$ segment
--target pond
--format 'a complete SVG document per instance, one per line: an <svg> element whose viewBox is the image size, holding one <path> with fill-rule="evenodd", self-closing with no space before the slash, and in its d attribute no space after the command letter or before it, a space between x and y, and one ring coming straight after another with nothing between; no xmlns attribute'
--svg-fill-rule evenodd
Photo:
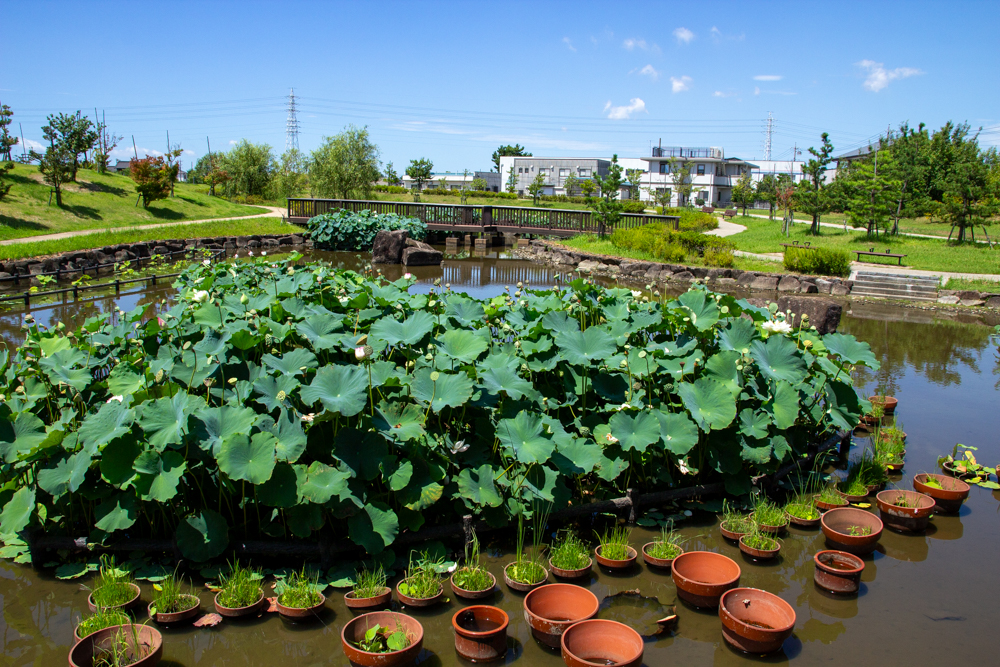
<svg viewBox="0 0 1000 667"><path fill-rule="evenodd" d="M988 651L997 619L990 592L1000 590L1000 568L993 566L1000 543L1000 493L975 487L958 516L936 516L924 535L904 535L885 530L878 550L867 558L859 596L834 598L814 587L812 555L826 546L819 530L788 530L778 562L760 565L743 557L738 548L722 539L716 523L702 513L680 527L689 549L715 550L732 558L742 567L741 585L766 589L791 603L797 614L795 632L780 652L764 660L733 651L723 641L717 612L698 611L679 602L669 574L641 565L625 576L595 570L587 585L603 603L597 617L624 621L645 636L645 665L686 664L738 665L758 661L804 665L849 664L927 664L951 662L956 652ZM936 471L935 460L958 442L978 447L978 459L989 466L1000 461L997 435L1000 431L1000 362L990 341L991 327L902 308L856 304L846 307L840 330L870 343L883 367L877 376L863 375L856 378L865 391L881 386L899 399L898 420L908 434L906 467L891 479L898 488L910 490L913 474ZM339 630L352 615L343 603L342 591L328 589L327 612L315 623L293 625L272 614L243 623L228 621L212 629L166 629L163 665L270 665L280 661L295 665L348 664L340 646ZM64 665L77 620L86 613L87 580L55 581L51 572L0 560L0 636L3 642L0 665ZM412 268L420 290L429 289L435 279L478 297L493 296L520 280L540 288L555 284L555 271L495 254L447 261L443 267ZM491 603L508 612L511 650L505 662L539 667L563 664L560 657L532 639L521 608L523 597L501 585ZM31 308L39 322L77 324L90 314L119 306L125 310L170 298L171 288L162 286L81 302ZM427 610L405 610L423 623L425 638L419 665L463 665L455 651L450 618L462 605L451 595L450 601ZM484 535L486 565L499 578L512 550L500 534ZM21 313L9 312L0 317L0 334L10 347L19 344ZM315 253L319 257L352 269L364 265L365 256L346 253ZM658 635L655 621L675 609L680 619L675 630ZM653 539L653 531L636 527L630 541L636 548ZM211 609L212 595L201 590L202 609ZM151 600L151 586L143 582L143 600ZM856 435L854 453L868 441ZM386 274L402 273L401 267L385 267Z"/></svg>

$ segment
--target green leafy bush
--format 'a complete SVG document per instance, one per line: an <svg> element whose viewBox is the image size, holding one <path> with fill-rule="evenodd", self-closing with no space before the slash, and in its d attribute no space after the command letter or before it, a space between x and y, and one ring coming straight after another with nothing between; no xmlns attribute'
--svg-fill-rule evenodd
<svg viewBox="0 0 1000 667"><path fill-rule="evenodd" d="M334 250L370 250L377 232L385 230L407 230L411 238L422 239L426 236L426 224L417 218L405 217L393 213L379 214L366 209L356 213L345 210L340 210L311 217L307 224L308 234L318 248Z"/></svg>
<svg viewBox="0 0 1000 667"><path fill-rule="evenodd" d="M680 231L688 231L701 232L713 230L718 228L718 218L711 214L691 208L685 207L676 207L672 208L662 208L661 215L676 216L680 217L679 223Z"/></svg>
<svg viewBox="0 0 1000 667"><path fill-rule="evenodd" d="M406 187L394 185L377 185L373 187L373 191L377 192L397 194L407 194L411 191Z"/></svg>
<svg viewBox="0 0 1000 667"><path fill-rule="evenodd" d="M851 255L846 251L823 248L808 249L791 247L786 247L784 254L784 266L787 270L797 273L815 275L848 276L850 273Z"/></svg>
<svg viewBox="0 0 1000 667"><path fill-rule="evenodd" d="M622 209L624 213L644 213L646 206L645 202L630 200L623 201Z"/></svg>
<svg viewBox="0 0 1000 667"><path fill-rule="evenodd" d="M624 229L616 229L609 238L616 247L646 252L665 262L683 262L688 253L703 256L707 254L706 261L710 259L718 266L732 266L732 251L736 248L732 242L722 238L689 231L673 231L666 223L654 222L642 226Z"/></svg>
<svg viewBox="0 0 1000 667"><path fill-rule="evenodd" d="M734 253L732 249L711 247L705 249L703 256L704 261L710 266L719 267L732 267L734 263L735 259Z"/></svg>
<svg viewBox="0 0 1000 667"><path fill-rule="evenodd" d="M510 199L514 200L519 199L517 195L513 193L484 191L468 190L466 196L472 198ZM457 198L461 196L461 191L444 188L425 188L420 192L427 195L450 196Z"/></svg>

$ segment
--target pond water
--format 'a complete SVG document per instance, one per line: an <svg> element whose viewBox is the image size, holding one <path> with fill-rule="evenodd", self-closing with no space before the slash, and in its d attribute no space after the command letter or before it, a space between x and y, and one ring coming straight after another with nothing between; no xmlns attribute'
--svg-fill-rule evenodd
<svg viewBox="0 0 1000 667"><path fill-rule="evenodd" d="M781 556L773 563L754 563L719 535L717 524L702 513L682 527L689 549L715 550L732 558L742 567L741 585L766 589L789 602L798 614L794 633L779 653L764 659L736 652L723 641L717 612L694 609L678 601L670 575L641 564L623 576L595 569L586 585L602 602L598 617L624 621L645 636L645 665L686 664L738 665L756 661L802 665L853 664L948 664L959 650L971 660L980 652L990 655L997 619L993 597L1000 588L1000 569L995 564L1000 542L1000 494L976 487L958 516L936 516L924 535L904 535L885 530L878 551L867 558L859 596L833 597L814 587L812 554L826 547L821 531L791 528L783 537ZM935 460L958 442L978 447L978 459L989 466L1000 461L1000 364L989 338L993 328L907 309L856 304L846 307L840 329L870 343L883 366L877 377L867 375L856 378L866 391L881 385L898 398L897 418L908 434L906 467L892 479L898 488L910 490L913 474L936 471ZM291 624L273 614L241 623L228 621L212 629L165 629L163 665L348 665L340 645L340 629L351 616L339 591L328 589L327 611L315 623ZM65 665L76 621L86 613L87 580L58 581L47 571L0 560L1 665ZM428 290L435 278L478 297L493 296L520 280L539 288L554 284L554 271L500 255L446 261L445 266L413 268L420 290ZM564 664L558 654L544 648L532 638L522 612L522 596L501 585L491 602L508 612L510 648L506 662L540 667ZM162 286L87 301L31 308L39 322L75 325L97 310L126 309L170 298L170 287ZM419 665L463 665L455 653L450 617L463 606L449 591L449 602L424 610L404 610L421 621L426 635ZM498 535L485 535L487 567L499 578L512 550ZM0 335L12 348L20 341L21 312L0 315ZM364 256L341 253L316 254L350 269L364 265ZM674 610L679 616L677 628L659 635L656 621ZM636 527L630 542L637 548L654 538L654 532ZM212 594L200 592L203 610L211 610ZM151 587L143 582L143 600L151 600ZM393 278L399 267L382 269ZM854 453L867 441L858 436Z"/></svg>

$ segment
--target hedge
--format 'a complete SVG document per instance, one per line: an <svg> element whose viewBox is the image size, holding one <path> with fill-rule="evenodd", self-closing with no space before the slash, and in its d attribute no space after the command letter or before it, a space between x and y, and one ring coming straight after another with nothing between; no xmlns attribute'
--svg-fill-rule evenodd
<svg viewBox="0 0 1000 667"><path fill-rule="evenodd" d="M846 276L850 275L851 258L849 253L845 251L823 248L805 248L785 247L783 263L786 269L795 273L819 275Z"/></svg>

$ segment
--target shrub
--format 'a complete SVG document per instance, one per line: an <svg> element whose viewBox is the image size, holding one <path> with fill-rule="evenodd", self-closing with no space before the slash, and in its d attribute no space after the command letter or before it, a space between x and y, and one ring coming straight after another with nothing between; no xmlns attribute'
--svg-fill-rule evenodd
<svg viewBox="0 0 1000 667"><path fill-rule="evenodd" d="M718 228L718 219L711 214L689 208L661 208L661 214L671 216L680 216L680 221L679 225L681 231L691 231L702 232L712 230Z"/></svg>
<svg viewBox="0 0 1000 667"><path fill-rule="evenodd" d="M376 192L388 193L397 194L405 194L409 192L409 189L402 186L390 185L377 185L372 188Z"/></svg>
<svg viewBox="0 0 1000 667"><path fill-rule="evenodd" d="M734 255L732 250L727 248L706 248L704 252L703 259L707 265L717 267L732 267L734 263Z"/></svg>
<svg viewBox="0 0 1000 667"><path fill-rule="evenodd" d="M646 206L644 202L631 200L623 202L623 212L628 213L644 213Z"/></svg>
<svg viewBox="0 0 1000 667"><path fill-rule="evenodd" d="M850 274L851 259L849 252L824 248L807 249L803 248L787 247L784 253L784 267L788 270L796 273L840 276L846 276Z"/></svg>
<svg viewBox="0 0 1000 667"><path fill-rule="evenodd" d="M426 234L426 224L417 218L405 217L390 213L380 214L365 210L356 213L345 210L340 210L315 216L308 221L307 226L310 237L319 248L333 250L369 250L377 233L384 230L406 230L412 238L423 239Z"/></svg>
<svg viewBox="0 0 1000 667"><path fill-rule="evenodd" d="M735 248L733 243L725 239L689 231L675 232L663 223L656 222L633 228L616 230L611 236L610 241L617 247L647 252L662 261L671 262L682 262L688 254L709 255L716 266L732 266L732 252Z"/></svg>

